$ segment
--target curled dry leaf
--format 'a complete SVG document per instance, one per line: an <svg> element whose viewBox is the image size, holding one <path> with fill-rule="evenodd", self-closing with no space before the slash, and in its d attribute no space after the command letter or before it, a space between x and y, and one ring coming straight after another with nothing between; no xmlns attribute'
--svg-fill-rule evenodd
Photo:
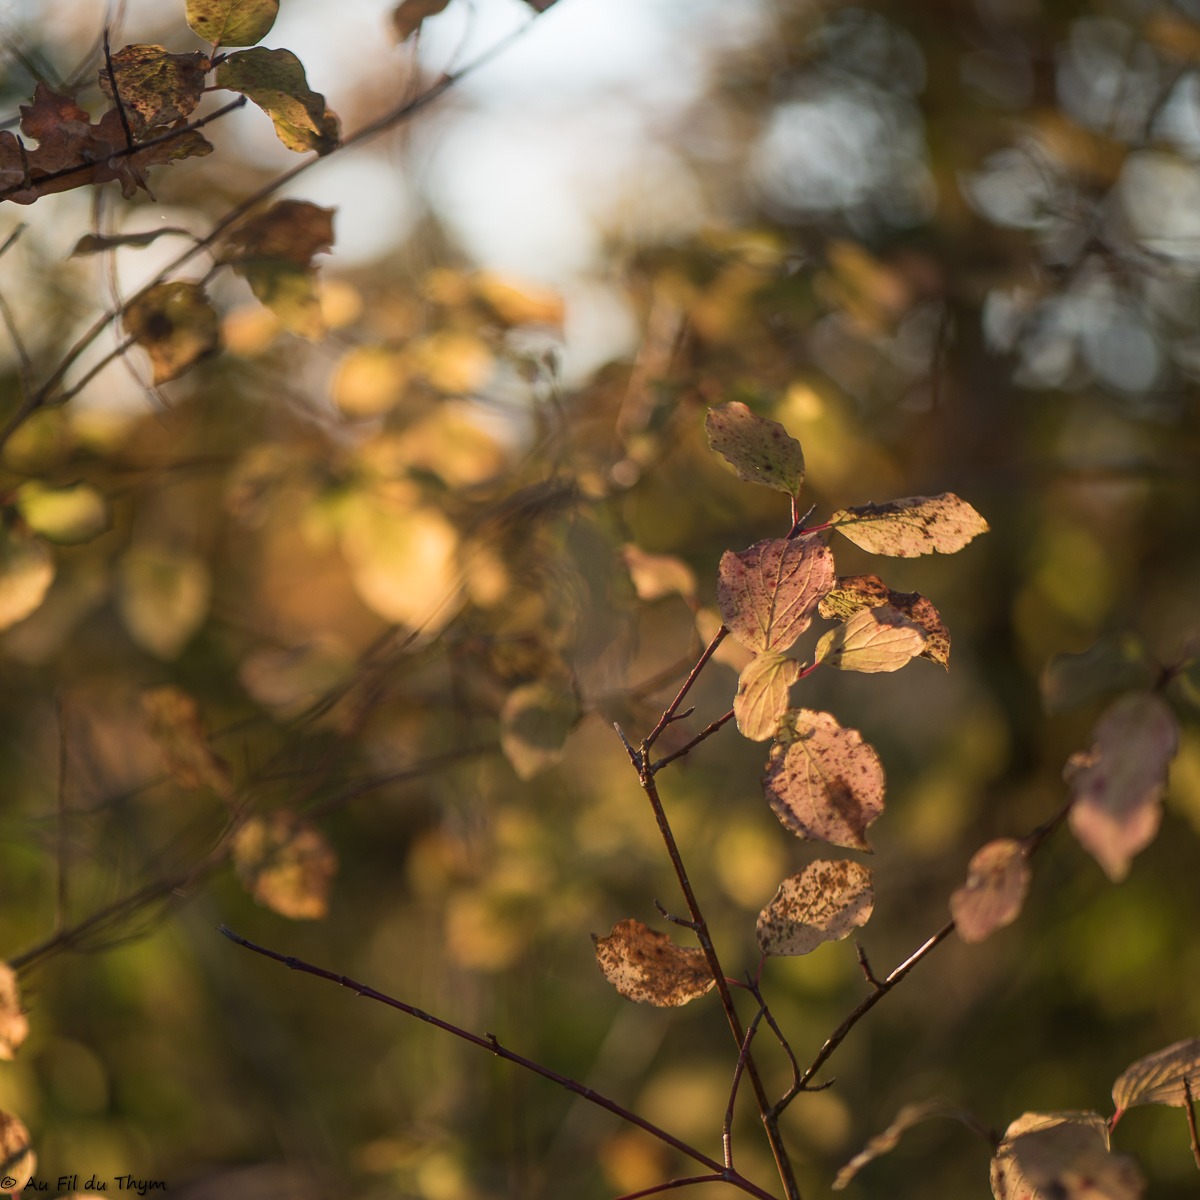
<svg viewBox="0 0 1200 1200"><path fill-rule="evenodd" d="M28 1033L28 1021L21 1007L20 994L16 974L6 963L0 961L0 1060L11 1061Z"/></svg>
<svg viewBox="0 0 1200 1200"><path fill-rule="evenodd" d="M870 852L864 831L881 813L884 806L884 774L878 755L856 730L842 727L831 714L800 708L786 713L780 730L784 735L772 747L762 782L764 794L780 821L799 837Z"/></svg>
<svg viewBox="0 0 1200 1200"><path fill-rule="evenodd" d="M756 656L741 672L738 689L734 703L734 710L739 730L750 740L763 741L773 737L788 706L789 687L799 678L800 664L779 654L768 652Z"/></svg>
<svg viewBox="0 0 1200 1200"><path fill-rule="evenodd" d="M36 1156L31 1148L31 1140L28 1130L18 1118L0 1109L0 1187L0 1193L19 1195L36 1170Z"/></svg>
<svg viewBox="0 0 1200 1200"><path fill-rule="evenodd" d="M1161 819L1161 796L1166 784L1168 768L1178 746L1178 725L1167 703L1151 693L1131 693L1117 699L1100 718L1093 732L1094 742L1090 751L1071 756L1064 773L1073 796L1069 817L1071 831L1087 851L1093 855L1113 882L1120 882L1128 873L1133 857L1155 838Z"/></svg>
<svg viewBox="0 0 1200 1200"><path fill-rule="evenodd" d="M650 602L675 593L689 600L694 599L696 588L695 574L688 565L675 556L650 554L631 543L623 546L620 552L639 599Z"/></svg>
<svg viewBox="0 0 1200 1200"><path fill-rule="evenodd" d="M827 546L817 537L765 540L741 552L725 551L719 564L717 600L721 615L732 636L746 648L759 652L770 651L785 652L808 627L820 600L834 582L834 560Z"/></svg>
<svg viewBox="0 0 1200 1200"><path fill-rule="evenodd" d="M871 871L861 864L847 860L815 860L799 874L790 876L781 883L774 897L759 915L756 929L759 946L764 955L798 956L809 953L822 943L843 939L868 921L873 911L874 897Z"/></svg>
<svg viewBox="0 0 1200 1200"><path fill-rule="evenodd" d="M291 919L319 919L327 913L330 887L337 868L337 855L317 828L291 812L278 810L265 817L253 817L237 831L233 843L233 859L240 880L258 903Z"/></svg>
<svg viewBox="0 0 1200 1200"><path fill-rule="evenodd" d="M122 317L126 332L149 354L153 368L153 383L157 385L173 380L217 349L219 342L219 324L217 316L200 284L182 281L173 281L155 285L128 305Z"/></svg>
<svg viewBox="0 0 1200 1200"><path fill-rule="evenodd" d="M231 777L228 764L212 751L195 699L174 686L163 686L143 693L141 700L148 731L162 752L167 768L174 779L186 789L208 788L228 799L232 794Z"/></svg>
<svg viewBox="0 0 1200 1200"><path fill-rule="evenodd" d="M943 493L932 497L911 497L880 504L871 504L838 510L828 522L856 545L872 553L898 557L912 557L936 552L953 554L990 527L972 506L952 493Z"/></svg>
<svg viewBox="0 0 1200 1200"><path fill-rule="evenodd" d="M1009 1125L991 1163L990 1177L994 1200L1137 1200L1144 1195L1145 1183L1135 1162L1129 1157L1110 1153L1107 1122L1095 1112L1062 1112L1045 1114L1027 1113Z"/></svg>
<svg viewBox="0 0 1200 1200"><path fill-rule="evenodd" d="M971 859L966 882L951 895L950 908L959 937L966 943L980 943L996 930L1013 922L1021 911L1030 883L1030 869L1022 843L1011 839L997 839L983 846Z"/></svg>
<svg viewBox="0 0 1200 1200"><path fill-rule="evenodd" d="M216 46L250 46L256 44L271 30L278 13L280 0L186 0L186 23L199 36Z"/></svg>
<svg viewBox="0 0 1200 1200"><path fill-rule="evenodd" d="M716 985L701 949L678 947L665 934L655 931L635 919L627 919L615 925L607 937L593 936L597 961L604 976L622 996L639 1003L648 1003L660 1007L679 1007L705 994Z"/></svg>
<svg viewBox="0 0 1200 1200"><path fill-rule="evenodd" d="M1187 1104L1189 1089L1192 1099L1200 1098L1200 1038L1188 1038L1135 1061L1113 1082L1112 1095L1115 1108L1114 1123L1125 1110L1139 1105L1156 1104L1181 1107Z"/></svg>
<svg viewBox="0 0 1200 1200"><path fill-rule="evenodd" d="M41 604L55 577L54 559L45 543L39 538L24 530L5 527L0 523L0 630L6 629L33 613Z"/></svg>
<svg viewBox="0 0 1200 1200"><path fill-rule="evenodd" d="M185 121L197 106L203 94L206 75L211 65L207 57L199 52L172 55L163 46L148 44L131 44L111 54L112 75L115 79L121 103L135 138L152 136L179 122ZM113 81L105 63L99 73L99 88L110 99L114 99Z"/></svg>
<svg viewBox="0 0 1200 1200"><path fill-rule="evenodd" d="M886 1129L871 1138L849 1162L839 1170L832 1185L833 1190L843 1190L864 1166L894 1149L905 1132L927 1119L942 1116L968 1120L969 1116L965 1111L942 1101L934 1100L904 1105Z"/></svg>
<svg viewBox="0 0 1200 1200"><path fill-rule="evenodd" d="M947 667L950 651L950 635L936 608L927 598L916 592L908 593L893 591L874 573L837 578L836 586L821 600L818 610L821 616L844 621L862 610L886 605L898 611L925 632L925 643L920 655Z"/></svg>
<svg viewBox="0 0 1200 1200"><path fill-rule="evenodd" d="M800 494L805 474L805 464L801 444L790 436L781 424L759 416L743 403L734 401L708 410L705 425L710 447L729 462L743 481L761 484L795 497Z"/></svg>
<svg viewBox="0 0 1200 1200"><path fill-rule="evenodd" d="M860 609L842 625L824 634L817 643L815 659L836 669L868 673L892 672L899 669L923 652L926 642L925 631L889 605Z"/></svg>
<svg viewBox="0 0 1200 1200"><path fill-rule="evenodd" d="M582 716L577 697L572 691L539 683L531 683L517 688L509 694L501 710L500 721L501 747L521 780L528 780L561 758L566 739Z"/></svg>

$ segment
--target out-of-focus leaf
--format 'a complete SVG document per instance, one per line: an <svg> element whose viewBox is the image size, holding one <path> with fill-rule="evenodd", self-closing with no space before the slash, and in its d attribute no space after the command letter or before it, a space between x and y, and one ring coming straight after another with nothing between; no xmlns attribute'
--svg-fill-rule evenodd
<svg viewBox="0 0 1200 1200"><path fill-rule="evenodd" d="M799 676L800 663L773 652L766 652L755 657L741 673L734 703L734 710L739 730L750 740L763 741L772 738L776 733L780 720L787 709L789 688Z"/></svg>
<svg viewBox="0 0 1200 1200"><path fill-rule="evenodd" d="M105 499L93 486L83 483L59 488L45 486L34 479L20 486L16 494L16 505L27 525L35 532L53 542L64 544L75 544L89 541L109 527L110 514Z"/></svg>
<svg viewBox="0 0 1200 1200"><path fill-rule="evenodd" d="M217 316L200 285L182 281L173 281L156 285L128 305L123 316L123 323L126 330L151 358L155 386L176 378L217 349L219 342L219 324Z"/></svg>
<svg viewBox="0 0 1200 1200"><path fill-rule="evenodd" d="M186 20L190 28L199 36L216 46L253 46L271 30L278 13L280 0L187 0Z"/></svg>
<svg viewBox="0 0 1200 1200"><path fill-rule="evenodd" d="M781 822L799 837L870 852L864 831L881 813L884 806L884 773L877 754L856 730L842 727L831 714L799 708L785 715L779 740L772 746L762 783L764 794Z"/></svg>
<svg viewBox="0 0 1200 1200"><path fill-rule="evenodd" d="M948 665L950 649L950 635L937 610L930 601L919 593L902 593L889 588L876 574L838 577L835 587L821 601L818 610L821 616L844 621L863 609L888 605L902 614L925 632L925 643L920 655L944 666Z"/></svg>
<svg viewBox="0 0 1200 1200"><path fill-rule="evenodd" d="M111 60L120 100L134 135L139 138L155 127L170 126L185 120L196 108L203 94L206 75L210 68L209 59L201 53L172 54L160 45L134 44L126 46L112 54ZM106 65L102 65L99 75L100 90L114 100L112 81Z"/></svg>
<svg viewBox="0 0 1200 1200"><path fill-rule="evenodd" d="M759 416L743 403L735 401L708 410L705 425L710 447L729 462L743 481L760 484L796 497L801 491L805 473L805 461L800 443L790 436L781 424Z"/></svg>
<svg viewBox="0 0 1200 1200"><path fill-rule="evenodd" d="M321 832L309 822L288 811L278 810L268 815L253 817L238 830L233 843L233 859L239 877L256 902L290 919L319 919L327 914L330 888L337 869L337 856Z"/></svg>
<svg viewBox="0 0 1200 1200"><path fill-rule="evenodd" d="M707 993L716 985L701 949L678 947L665 934L653 930L634 918L617 923L608 937L593 936L597 961L604 976L622 996L639 1003L648 1003L660 1007L679 1007Z"/></svg>
<svg viewBox="0 0 1200 1200"><path fill-rule="evenodd" d="M1200 1097L1200 1038L1190 1038L1175 1043L1134 1062L1114 1082L1112 1096L1116 1111L1113 1122L1126 1110L1139 1105L1158 1104L1180 1107L1187 1104L1189 1089L1192 1101Z"/></svg>
<svg viewBox="0 0 1200 1200"><path fill-rule="evenodd" d="M77 241L71 252L71 257L83 256L125 247L132 248L144 248L163 236L193 236L190 231L179 227L170 226L142 232L111 235L85 235Z"/></svg>
<svg viewBox="0 0 1200 1200"><path fill-rule="evenodd" d="M869 673L891 672L899 669L924 651L926 640L924 630L889 605L861 609L844 624L824 634L817 643L815 660L836 669Z"/></svg>
<svg viewBox="0 0 1200 1200"><path fill-rule="evenodd" d="M391 24L394 38L397 43L401 43L418 31L424 20L445 10L450 0L402 0L391 12Z"/></svg>
<svg viewBox="0 0 1200 1200"><path fill-rule="evenodd" d="M872 1137L852 1159L839 1170L832 1185L833 1190L843 1190L862 1169L871 1162L894 1149L905 1132L920 1123L931 1118L944 1116L965 1119L968 1113L943 1101L934 1100L903 1105L887 1129Z"/></svg>
<svg viewBox="0 0 1200 1200"><path fill-rule="evenodd" d="M253 48L233 53L219 65L215 73L216 86L243 94L267 113L281 142L290 149L299 152L314 151L320 155L328 154L338 146L339 124L337 117L326 106L324 96L309 89L303 65L294 54L284 49Z"/></svg>
<svg viewBox="0 0 1200 1200"><path fill-rule="evenodd" d="M30 1135L24 1124L16 1117L0 1109L0 1162L3 1166L0 1182L0 1194L19 1195L36 1170L37 1158L31 1147Z"/></svg>
<svg viewBox="0 0 1200 1200"><path fill-rule="evenodd" d="M621 547L621 556L627 568L639 599L650 602L675 592L689 601L695 597L696 582L694 573L689 566L676 556L649 554L631 543Z"/></svg>
<svg viewBox="0 0 1200 1200"><path fill-rule="evenodd" d="M998 839L984 845L971 859L966 882L951 895L950 910L956 924L956 930L962 940L969 943L981 942L993 932L1013 922L1021 911L1030 881L1030 869L1022 844L1012 839Z"/></svg>
<svg viewBox="0 0 1200 1200"><path fill-rule="evenodd" d="M742 552L725 551L719 565L717 599L722 618L734 638L746 648L759 652L770 651L785 652L808 627L819 602L835 580L833 558L827 546L817 537L764 540Z"/></svg>
<svg viewBox="0 0 1200 1200"><path fill-rule="evenodd" d="M1044 708L1048 713L1055 714L1082 706L1103 695L1147 686L1153 682L1155 671L1143 644L1134 634L1126 632L1102 638L1080 654L1057 654L1047 665L1042 674L1040 683Z"/></svg>
<svg viewBox="0 0 1200 1200"><path fill-rule="evenodd" d="M28 1021L21 1007L20 993L15 972L5 962L0 962L0 1060L11 1061L28 1033Z"/></svg>
<svg viewBox="0 0 1200 1200"><path fill-rule="evenodd" d="M1110 1153L1107 1122L1095 1112L1041 1113L1026 1113L1009 1126L991 1162L990 1177L994 1200L1140 1200L1146 1185L1135 1162L1129 1157Z"/></svg>
<svg viewBox="0 0 1200 1200"><path fill-rule="evenodd" d="M27 617L39 607L55 576L54 560L46 544L40 539L27 532L5 528L0 524L0 630L6 629Z"/></svg>
<svg viewBox="0 0 1200 1200"><path fill-rule="evenodd" d="M206 564L199 558L167 549L134 546L119 563L117 606L128 633L138 645L163 660L174 660L203 623L208 611L211 593L211 578Z"/></svg>
<svg viewBox="0 0 1200 1200"><path fill-rule="evenodd" d="M332 397L339 410L350 418L371 418L388 412L400 402L410 378L403 355L395 350L377 346L359 346L348 351L338 364L331 383Z"/></svg>
<svg viewBox="0 0 1200 1200"><path fill-rule="evenodd" d="M353 660L341 647L330 642L314 641L301 646L283 649L269 647L252 653L242 662L238 673L241 683L257 702L285 719L299 715L347 678L353 669Z"/></svg>
<svg viewBox="0 0 1200 1200"><path fill-rule="evenodd" d="M490 271L482 271L473 277L472 284L475 294L498 320L508 326L537 325L562 326L565 314L565 304L561 295L552 289L507 277Z"/></svg>
<svg viewBox="0 0 1200 1200"><path fill-rule="evenodd" d="M1151 693L1138 692L1119 697L1106 711L1095 726L1091 751L1074 754L1064 770L1073 797L1068 821L1074 835L1115 883L1127 876L1133 857L1153 840L1158 830L1162 815L1160 802L1170 762L1178 748L1178 725L1167 703Z"/></svg>
<svg viewBox="0 0 1200 1200"><path fill-rule="evenodd" d="M500 714L501 747L519 777L527 781L547 767L559 761L567 737L577 724L582 714L576 696L569 690L554 688L541 683L532 683L514 689L506 699Z"/></svg>
<svg viewBox="0 0 1200 1200"><path fill-rule="evenodd" d="M839 510L830 519L829 524L857 546L872 553L898 557L911 557L938 552L946 554L960 550L978 535L988 531L989 525L972 506L951 492L929 497L911 497L880 504L871 504Z"/></svg>
<svg viewBox="0 0 1200 1200"><path fill-rule="evenodd" d="M195 699L174 686L164 686L142 693L142 704L148 731L161 750L169 772L178 783L189 789L208 788L227 799L233 795L229 765L212 750Z"/></svg>
<svg viewBox="0 0 1200 1200"><path fill-rule="evenodd" d="M406 359L415 374L422 377L438 390L449 395L467 395L482 388L492 376L495 368L494 357L485 342L474 334L452 330L441 330L415 340L406 348Z"/></svg>
<svg viewBox="0 0 1200 1200"><path fill-rule="evenodd" d="M873 911L874 897L871 872L866 866L847 860L814 860L799 874L790 876L781 883L774 897L759 915L756 930L759 947L764 955L805 955L824 942L840 940L868 921Z"/></svg>

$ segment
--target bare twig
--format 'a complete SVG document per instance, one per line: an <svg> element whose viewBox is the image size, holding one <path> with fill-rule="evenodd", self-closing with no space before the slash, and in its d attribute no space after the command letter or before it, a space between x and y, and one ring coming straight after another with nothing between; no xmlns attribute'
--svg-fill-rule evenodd
<svg viewBox="0 0 1200 1200"><path fill-rule="evenodd" d="M735 716L735 712L731 709L714 721L682 747L652 764L650 769L653 774L668 764L684 756L706 739L714 734Z"/></svg>
<svg viewBox="0 0 1200 1200"><path fill-rule="evenodd" d="M722 1142L724 1159L727 1168L733 1169L732 1124L738 1087L745 1069L751 1043L765 1013L765 1006L761 1006L747 1028L738 1057L731 1084L727 1106L722 1125Z"/></svg>
<svg viewBox="0 0 1200 1200"><path fill-rule="evenodd" d="M138 148L135 144L134 135L128 119L113 66L109 40L109 32L106 26L103 32L102 44L105 63L105 69L112 89L113 99L126 139L126 150L132 154Z"/></svg>
<svg viewBox="0 0 1200 1200"><path fill-rule="evenodd" d="M703 652L685 680L676 696L664 711L655 726L644 740L641 748L645 756L667 727L699 676L701 672L728 633L727 629L723 624Z"/></svg>
<svg viewBox="0 0 1200 1200"><path fill-rule="evenodd" d="M1183 1081L1186 1102L1184 1106L1188 1124L1191 1148L1196 1165L1200 1170L1200 1134L1197 1129L1197 1122L1195 1110L1194 1098L1189 1079L1185 1073Z"/></svg>

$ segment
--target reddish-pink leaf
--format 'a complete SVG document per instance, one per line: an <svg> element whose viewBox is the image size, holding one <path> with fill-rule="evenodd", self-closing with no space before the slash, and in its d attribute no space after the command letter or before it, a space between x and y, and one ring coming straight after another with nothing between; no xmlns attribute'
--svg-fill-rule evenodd
<svg viewBox="0 0 1200 1200"><path fill-rule="evenodd" d="M1125 878L1134 856L1154 839L1161 820L1160 798L1165 787L1168 768L1178 746L1178 729L1175 717L1165 702L1151 693L1131 693L1117 699L1097 722L1092 750L1072 756L1064 772L1073 796L1069 819L1072 832L1115 883Z"/></svg>
<svg viewBox="0 0 1200 1200"><path fill-rule="evenodd" d="M705 425L710 447L734 467L739 478L747 482L758 483L793 496L798 496L804 479L805 465L801 445L778 423L759 416L743 403L734 401L708 410Z"/></svg>
<svg viewBox="0 0 1200 1200"><path fill-rule="evenodd" d="M861 864L847 860L815 860L801 872L784 880L771 901L760 913L757 923L757 939L763 955L805 955L823 943L842 939L867 922L873 911L874 898L871 871Z"/></svg>
<svg viewBox="0 0 1200 1200"><path fill-rule="evenodd" d="M738 691L733 705L739 730L750 740L763 741L773 737L788 706L788 690L799 676L800 664L779 654L768 652L756 656L741 672Z"/></svg>
<svg viewBox="0 0 1200 1200"><path fill-rule="evenodd" d="M662 1007L678 1007L707 993L715 984L702 950L677 946L664 934L653 930L634 918L617 923L608 937L593 936L597 961L603 974L622 996L634 1001Z"/></svg>
<svg viewBox="0 0 1200 1200"><path fill-rule="evenodd" d="M870 852L864 831L881 813L884 806L884 773L878 756L856 730L844 728L829 714L800 708L784 716L782 739L773 745L762 782L764 793L780 821L800 837Z"/></svg>
<svg viewBox="0 0 1200 1200"><path fill-rule="evenodd" d="M921 656L947 667L950 650L950 635L937 610L927 598L916 592L906 593L892 590L874 573L837 578L835 587L821 600L818 611L821 616L844 621L863 609L889 606L899 612L923 630L926 636Z"/></svg>
<svg viewBox="0 0 1200 1200"><path fill-rule="evenodd" d="M856 545L872 553L901 557L912 557L936 552L952 553L961 549L977 536L989 529L988 524L972 506L952 493L943 493L932 497L911 497L880 504L871 504L839 510L830 519L830 524Z"/></svg>
<svg viewBox="0 0 1200 1200"><path fill-rule="evenodd" d="M1178 1107L1188 1104L1188 1091L1193 1099L1200 1098L1200 1038L1188 1038L1139 1059L1127 1068L1113 1084L1112 1095L1117 1115L1132 1107L1147 1104L1161 1104Z"/></svg>
<svg viewBox="0 0 1200 1200"><path fill-rule="evenodd" d="M755 652L785 652L808 627L817 606L834 582L834 560L827 546L816 537L765 540L739 553L726 550L719 564L717 600L724 623L738 642Z"/></svg>
<svg viewBox="0 0 1200 1200"><path fill-rule="evenodd" d="M960 938L967 943L981 942L993 932L1013 922L1020 913L1029 886L1030 871L1023 845L1012 839L997 839L983 846L971 859L966 882L951 895L950 908Z"/></svg>

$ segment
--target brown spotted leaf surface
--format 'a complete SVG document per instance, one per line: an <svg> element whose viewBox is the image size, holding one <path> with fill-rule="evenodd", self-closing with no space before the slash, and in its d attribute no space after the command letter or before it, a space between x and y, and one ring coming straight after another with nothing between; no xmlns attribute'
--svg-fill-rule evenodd
<svg viewBox="0 0 1200 1200"><path fill-rule="evenodd" d="M1180 1107L1188 1103L1188 1091L1193 1100L1200 1099L1200 1038L1187 1038L1133 1062L1114 1082L1112 1096L1117 1115L1137 1105L1158 1104Z"/></svg>
<svg viewBox="0 0 1200 1200"><path fill-rule="evenodd" d="M981 942L993 932L1013 922L1021 911L1030 883L1030 869L1023 845L1014 839L997 839L983 846L970 860L966 882L953 893L950 900L950 911L956 923L956 931L962 940L969 943Z"/></svg>
<svg viewBox="0 0 1200 1200"><path fill-rule="evenodd" d="M926 643L925 631L889 605L861 609L840 626L824 634L817 643L815 660L836 669L867 673L891 672L900 669L923 651Z"/></svg>
<svg viewBox="0 0 1200 1200"><path fill-rule="evenodd" d="M652 930L637 919L627 919L618 923L607 937L593 936L597 961L603 974L622 996L639 1003L647 1003L660 1007L679 1007L707 993L715 984L702 951L697 948L686 948L675 945L666 934Z"/></svg>
<svg viewBox="0 0 1200 1200"><path fill-rule="evenodd" d="M724 623L739 644L756 652L785 652L808 627L819 602L834 583L833 554L818 537L764 540L741 552L725 551L718 567L717 603Z"/></svg>
<svg viewBox="0 0 1200 1200"><path fill-rule="evenodd" d="M742 671L734 704L734 710L739 730L750 740L763 741L772 738L778 729L779 722L788 707L789 687L799 678L800 664L779 654L767 652L756 656Z"/></svg>
<svg viewBox="0 0 1200 1200"><path fill-rule="evenodd" d="M784 879L771 902L759 914L756 931L759 947L764 955L806 955L824 942L844 939L856 928L865 924L872 914L874 901L871 871L866 866L849 860L815 860L800 873Z"/></svg>
<svg viewBox="0 0 1200 1200"><path fill-rule="evenodd" d="M773 745L762 781L764 794L780 821L798 837L870 852L865 830L882 812L884 805L884 772L877 753L856 730L842 727L831 714L800 708L785 715L783 725L788 735Z"/></svg>
<svg viewBox="0 0 1200 1200"><path fill-rule="evenodd" d="M149 356L153 369L153 383L157 385L173 380L216 350L219 344L219 321L200 284L182 281L173 281L155 285L127 306L122 318L125 330Z"/></svg>
<svg viewBox="0 0 1200 1200"><path fill-rule="evenodd" d="M874 574L838 577L835 587L821 600L818 611L822 617L844 621L864 609L890 606L925 631L925 643L920 655L947 667L950 651L950 634L934 605L921 594L894 591Z"/></svg>
<svg viewBox="0 0 1200 1200"><path fill-rule="evenodd" d="M6 963L0 961L0 1060L11 1061L28 1034L28 1021L22 1009L19 989L16 974Z"/></svg>
<svg viewBox="0 0 1200 1200"><path fill-rule="evenodd" d="M233 842L233 859L239 878L257 903L291 919L320 919L327 914L329 893L337 867L337 856L323 835L315 826L293 813L278 809L265 816L253 816L238 830Z"/></svg>
<svg viewBox="0 0 1200 1200"><path fill-rule="evenodd" d="M857 546L872 553L898 557L911 557L939 552L945 554L957 552L990 527L981 515L968 503L952 493L944 493L931 497L911 497L880 504L871 504L838 510L828 522Z"/></svg>
<svg viewBox="0 0 1200 1200"><path fill-rule="evenodd" d="M710 447L729 462L743 481L760 484L796 497L800 494L805 474L805 461L800 443L790 436L781 424L758 415L743 403L734 401L708 411L705 426Z"/></svg>
<svg viewBox="0 0 1200 1200"><path fill-rule="evenodd" d="M131 44L113 53L111 78L106 64L102 64L99 75L100 90L111 100L115 100L113 82L135 138L142 139L151 131L164 133L166 128L186 120L198 105L205 87L205 77L210 68L209 58L198 52L179 54L169 53L164 46L150 44Z"/></svg>

